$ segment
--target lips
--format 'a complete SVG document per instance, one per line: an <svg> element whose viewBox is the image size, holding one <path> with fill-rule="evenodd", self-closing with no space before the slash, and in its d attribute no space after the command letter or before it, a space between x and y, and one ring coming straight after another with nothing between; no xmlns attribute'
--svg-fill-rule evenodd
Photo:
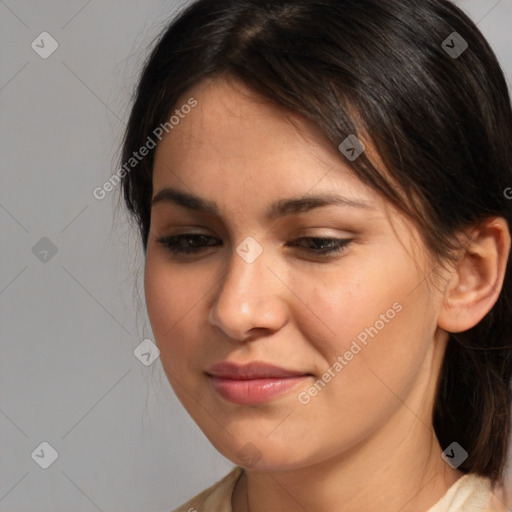
<svg viewBox="0 0 512 512"><path fill-rule="evenodd" d="M304 372L289 370L265 363L255 362L244 365L237 365L233 363L226 362L222 362L213 366L207 373L213 376L237 380L245 380L271 378L286 378L299 376L305 374Z"/></svg>
<svg viewBox="0 0 512 512"><path fill-rule="evenodd" d="M266 402L289 391L308 378L310 374L304 372L286 369L265 363L259 362L254 362L244 365L238 365L228 362L222 362L211 367L207 373L213 388L221 397L230 402L242 405L248 405Z"/></svg>

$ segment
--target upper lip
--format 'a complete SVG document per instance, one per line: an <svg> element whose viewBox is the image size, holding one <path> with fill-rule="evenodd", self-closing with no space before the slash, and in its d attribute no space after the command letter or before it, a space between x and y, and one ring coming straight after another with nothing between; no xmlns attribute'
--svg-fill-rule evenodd
<svg viewBox="0 0 512 512"><path fill-rule="evenodd" d="M222 362L214 365L206 372L212 376L237 380L244 380L268 378L285 378L306 375L304 372L291 370L286 369L262 362L252 362L244 365L240 365L229 362Z"/></svg>

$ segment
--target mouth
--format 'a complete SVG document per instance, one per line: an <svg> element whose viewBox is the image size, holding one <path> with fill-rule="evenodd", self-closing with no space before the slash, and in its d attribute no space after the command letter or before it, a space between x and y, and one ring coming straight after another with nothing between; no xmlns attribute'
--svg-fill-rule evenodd
<svg viewBox="0 0 512 512"><path fill-rule="evenodd" d="M312 375L305 372L291 370L260 362L255 362L244 365L238 365L228 362L223 362L215 365L207 371L213 389L223 398L229 402L244 405L264 403L293 389Z"/></svg>

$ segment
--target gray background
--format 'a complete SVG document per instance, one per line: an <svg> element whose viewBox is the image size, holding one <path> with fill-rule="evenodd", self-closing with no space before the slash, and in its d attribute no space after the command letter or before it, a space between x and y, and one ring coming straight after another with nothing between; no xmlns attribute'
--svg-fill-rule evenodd
<svg viewBox="0 0 512 512"><path fill-rule="evenodd" d="M227 473L233 465L216 452L178 403L157 360L147 367L135 357L133 351L145 338L152 338L143 303L142 280L143 259L136 234L123 215L116 214L117 189L100 202L91 193L117 169L119 145L135 81L147 48L181 3L158 0L92 0L54 1L0 0L0 220L3 254L0 267L0 512L169 511ZM470 0L457 2L472 16L495 49L509 78L512 74L512 0ZM52 55L43 60L30 45L45 30L60 45ZM60 455L48 469L43 469L34 461L46 458L31 455L46 440Z"/></svg>

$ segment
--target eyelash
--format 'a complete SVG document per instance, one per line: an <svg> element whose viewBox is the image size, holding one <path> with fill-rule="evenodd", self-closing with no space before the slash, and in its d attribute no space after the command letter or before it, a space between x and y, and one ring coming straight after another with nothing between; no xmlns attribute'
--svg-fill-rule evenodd
<svg viewBox="0 0 512 512"><path fill-rule="evenodd" d="M207 244L193 247L180 245L183 241L195 240L197 242L199 239L206 240L204 239L215 240L214 238L206 235L196 234L184 234L182 235L170 236L157 239L157 242L163 245L172 253L178 255L184 255L197 254L207 247L212 247L215 245ZM300 247L307 252L312 252L316 255L321 256L327 256L339 254L344 252L352 241L349 239L342 239L323 237L304 237L294 240L292 246L297 242L305 240L311 242L315 245L327 243L328 246L320 249Z"/></svg>

